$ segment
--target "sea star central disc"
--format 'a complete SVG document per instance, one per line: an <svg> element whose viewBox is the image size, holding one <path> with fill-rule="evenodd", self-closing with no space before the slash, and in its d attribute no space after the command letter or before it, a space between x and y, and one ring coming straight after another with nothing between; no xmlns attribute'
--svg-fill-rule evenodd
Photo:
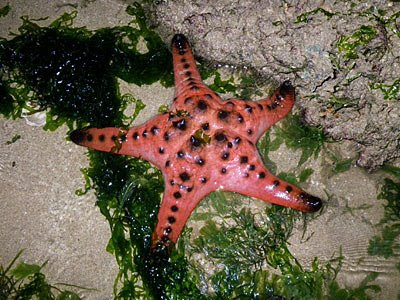
<svg viewBox="0 0 400 300"><path fill-rule="evenodd" d="M217 190L232 191L305 212L314 212L320 209L322 203L320 199L306 193L298 188L275 177L264 166L255 145L258 139L275 123L287 115L294 105L295 97L294 89L288 80L284 82L270 98L257 101L247 101L236 99L223 100L202 82L188 42L184 35L178 34L172 38L172 47L175 83L175 97L169 112L155 117L144 124L127 130L118 128L92 128L73 131L70 139L76 143L96 150L137 157L149 161L162 171L165 182L165 190L158 216L158 223L153 236L153 244L162 241L163 243L176 242L192 211L207 194Z"/></svg>

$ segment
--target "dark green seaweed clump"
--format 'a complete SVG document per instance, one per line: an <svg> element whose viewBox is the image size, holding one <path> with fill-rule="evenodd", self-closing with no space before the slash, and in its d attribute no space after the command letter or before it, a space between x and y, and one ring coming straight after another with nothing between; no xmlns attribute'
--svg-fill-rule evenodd
<svg viewBox="0 0 400 300"><path fill-rule="evenodd" d="M11 96L6 84L2 81L0 81L0 111L3 115L7 116L11 116L12 113L14 108L12 96Z"/></svg>
<svg viewBox="0 0 400 300"><path fill-rule="evenodd" d="M110 63L111 57L109 49L102 50L102 43L97 43L98 35L89 36L85 31L76 33L70 29L46 28L38 28L37 30L27 32L6 43L1 43L0 58L6 70L19 70L19 77L14 79L34 91L37 104L41 109L52 107L52 113L58 116L77 119L84 122L102 126L110 125L112 121L119 118L121 103L115 89L116 79L110 71ZM79 77L77 81L74 76Z"/></svg>
<svg viewBox="0 0 400 300"><path fill-rule="evenodd" d="M70 25L76 14L65 14L59 19L51 23L49 27L41 27L25 18L19 30L21 34L9 41L5 40L0 42L0 76L2 73L0 107L0 111L3 115L16 117L20 115L21 107L29 107L25 104L27 96L32 102L30 111L50 109L50 114L53 119L46 128L54 129L68 120L74 119L80 126L89 124L95 126L123 125L118 121L122 119L122 110L125 106L116 88L117 84L117 77L136 84L149 84L160 79L166 84L171 84L171 56L165 44L145 26L140 5L129 7L128 13L137 16L135 22L139 29L126 26L102 29L92 32L84 28L71 28ZM136 49L141 36L146 42L147 52L143 54Z"/></svg>

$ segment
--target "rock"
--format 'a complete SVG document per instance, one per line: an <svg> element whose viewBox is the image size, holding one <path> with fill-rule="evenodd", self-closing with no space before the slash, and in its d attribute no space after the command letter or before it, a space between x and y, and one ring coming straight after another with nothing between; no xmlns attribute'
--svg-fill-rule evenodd
<svg viewBox="0 0 400 300"><path fill-rule="evenodd" d="M304 113L305 121L311 125L318 126L335 139L345 139L353 141L358 147L360 152L359 165L372 170L383 164L400 156L400 105L399 100L400 78L398 74L400 59L400 41L397 29L400 21L395 13L400 10L400 3L385 1L368 1L368 3L309 1L284 2L280 1L229 1L178 0L174 1L164 1L149 7L153 23L167 42L174 33L180 32L186 34L193 44L197 56L219 63L253 68L274 82L291 79L297 89L297 103ZM384 91L391 92L385 96Z"/></svg>

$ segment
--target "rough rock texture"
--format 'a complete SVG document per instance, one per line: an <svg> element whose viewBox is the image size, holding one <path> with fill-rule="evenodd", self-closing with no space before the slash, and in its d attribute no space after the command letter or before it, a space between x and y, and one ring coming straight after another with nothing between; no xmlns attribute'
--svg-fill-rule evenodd
<svg viewBox="0 0 400 300"><path fill-rule="evenodd" d="M191 40L197 56L221 63L254 68L264 76L278 82L289 79L296 85L298 93L298 104L304 111L305 120L310 124L320 126L331 136L336 139L347 139L355 142L360 152L359 165L371 169L400 156L400 107L398 89L393 87L391 99L385 99L384 94L378 87L379 83L387 84L383 88L390 91L390 87L399 78L400 50L400 35L398 30L400 19L395 13L400 11L400 4L389 1L358 1L353 4L347 1L244 1L179 0L175 1L163 1L151 7L153 23L167 42L175 32L183 32Z"/></svg>

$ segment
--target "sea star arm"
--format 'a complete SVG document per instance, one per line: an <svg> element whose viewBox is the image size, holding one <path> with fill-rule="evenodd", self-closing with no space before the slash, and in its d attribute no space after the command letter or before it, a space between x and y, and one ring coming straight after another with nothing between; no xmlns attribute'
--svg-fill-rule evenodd
<svg viewBox="0 0 400 300"><path fill-rule="evenodd" d="M274 124L285 117L290 112L294 105L295 99L295 90L289 81L285 81L269 98L256 101L246 101L239 99L229 99L223 103L224 105L229 112L237 117L233 121L236 125L236 129L234 128L236 132L245 136L254 143Z"/></svg>
<svg viewBox="0 0 400 300"><path fill-rule="evenodd" d="M235 192L260 199L267 202L296 209L305 212L314 212L320 209L322 202L319 198L310 195L297 187L282 180L271 174L265 167L260 157L254 144L250 141L243 138L241 142L229 149L221 149L223 152L229 150L229 159L224 160L223 154L218 158L215 159L215 164L220 172L215 174L214 180L217 184L216 188L228 191Z"/></svg>
<svg viewBox="0 0 400 300"><path fill-rule="evenodd" d="M206 195L212 191L211 186L206 184L202 189L197 188L193 189L190 193L184 192L170 185L168 179L166 179L166 187L159 211L158 216L158 222L155 230L153 234L153 246L160 242L167 245L170 242L176 243L184 227L192 212L198 204ZM176 186L180 186L177 183Z"/></svg>
<svg viewBox="0 0 400 300"><path fill-rule="evenodd" d="M244 174L237 174L237 176L232 176L230 181L224 184L224 190L227 191L235 192L262 200L266 202L292 208L304 212L316 212L321 208L322 202L320 199L305 192L299 188L278 178L270 173L263 165L261 161L258 160L251 163L257 171L247 177L247 180L243 178Z"/></svg>
<svg viewBox="0 0 400 300"><path fill-rule="evenodd" d="M190 45L185 36L180 34L176 34L173 38L171 44L172 48L173 62L174 73L175 87L175 94L176 96L180 95L185 87L185 83L189 81L201 82L201 78L196 66L196 62L193 55Z"/></svg>
<svg viewBox="0 0 400 300"><path fill-rule="evenodd" d="M149 161L160 169L165 163L164 148L163 146L164 142L163 134L168 123L168 115L164 114L155 117L142 125L133 127L127 129L110 127L104 128L89 128L73 131L70 135L71 140L75 143L95 150L123 155L127 155L143 159Z"/></svg>
<svg viewBox="0 0 400 300"><path fill-rule="evenodd" d="M178 110L185 110L187 104L192 102L194 97L199 94L202 95L209 93L210 94L215 94L212 90L207 87L202 81L200 74L197 69L196 62L189 43L184 35L180 34L175 34L171 44L173 59L175 86L175 96L174 101L171 107L171 111ZM217 95L215 101L219 101L219 97Z"/></svg>
<svg viewBox="0 0 400 300"><path fill-rule="evenodd" d="M256 105L264 108L257 111L258 113L259 122L257 122L259 128L255 128L256 133L254 137L257 140L273 125L285 117L292 109L294 105L295 101L295 90L290 81L284 81L278 89L274 93L272 96L266 99L255 101Z"/></svg>

